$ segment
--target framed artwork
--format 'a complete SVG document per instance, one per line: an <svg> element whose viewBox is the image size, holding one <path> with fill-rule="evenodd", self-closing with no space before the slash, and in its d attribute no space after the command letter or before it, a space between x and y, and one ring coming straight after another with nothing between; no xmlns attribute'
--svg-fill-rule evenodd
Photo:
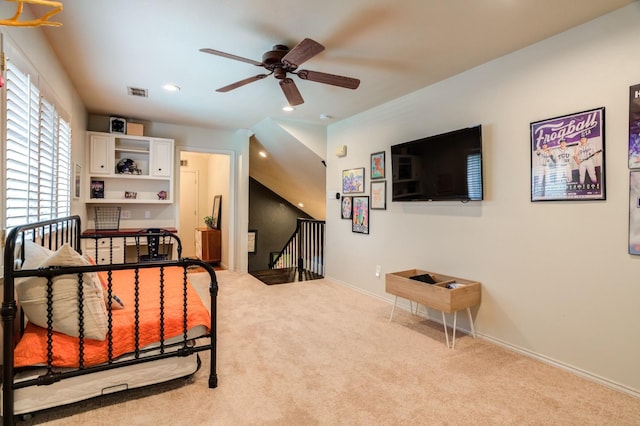
<svg viewBox="0 0 640 426"><path fill-rule="evenodd" d="M386 210L386 181L371 181L371 209Z"/></svg>
<svg viewBox="0 0 640 426"><path fill-rule="evenodd" d="M257 230L249 230L248 233L248 246L247 244L248 253L256 253L257 251Z"/></svg>
<svg viewBox="0 0 640 426"><path fill-rule="evenodd" d="M217 195L215 196L214 196L212 212L212 229L220 229L221 213L221 195Z"/></svg>
<svg viewBox="0 0 640 426"><path fill-rule="evenodd" d="M530 123L531 179L531 201L578 200L605 200L605 107L595 109Z"/></svg>
<svg viewBox="0 0 640 426"><path fill-rule="evenodd" d="M630 172L629 197L629 254L636 255L640 255L640 170L635 170Z"/></svg>
<svg viewBox="0 0 640 426"><path fill-rule="evenodd" d="M356 233L369 234L369 196L354 196L352 200L352 232Z"/></svg>
<svg viewBox="0 0 640 426"><path fill-rule="evenodd" d="M110 117L110 124L109 129L111 133L126 134L126 130L127 124L126 119L119 117Z"/></svg>
<svg viewBox="0 0 640 426"><path fill-rule="evenodd" d="M381 179L385 178L385 151L371 154L371 180L377 179Z"/></svg>
<svg viewBox="0 0 640 426"><path fill-rule="evenodd" d="M342 186L344 194L357 193L365 193L364 184L364 175L365 167L362 168L356 168L345 170L343 170L342 177Z"/></svg>
<svg viewBox="0 0 640 426"><path fill-rule="evenodd" d="M629 105L629 143L628 152L629 168L640 168L640 84L636 85L630 86Z"/></svg>
<svg viewBox="0 0 640 426"><path fill-rule="evenodd" d="M103 180L91 180L91 188L90 198L95 199L103 199L104 197L104 193L105 189Z"/></svg>
<svg viewBox="0 0 640 426"><path fill-rule="evenodd" d="M344 219L351 219L352 215L352 197L350 196L342 196L341 205L341 218Z"/></svg>
<svg viewBox="0 0 640 426"><path fill-rule="evenodd" d="M81 191L81 172L82 168L78 163L74 163L73 188L73 199L77 199L76 200L80 199Z"/></svg>

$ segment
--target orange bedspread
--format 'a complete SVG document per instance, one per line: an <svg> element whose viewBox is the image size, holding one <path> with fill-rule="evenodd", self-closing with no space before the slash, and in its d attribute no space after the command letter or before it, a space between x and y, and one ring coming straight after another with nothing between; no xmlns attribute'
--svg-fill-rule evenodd
<svg viewBox="0 0 640 426"><path fill-rule="evenodd" d="M135 350L134 323L135 313L134 270L112 271L113 292L123 301L125 307L121 310L112 310L113 318L113 358ZM139 269L139 306L139 348L160 341L160 325L159 268ZM183 269L179 267L164 268L165 289L164 294L165 305L164 310L165 322L164 331L165 339L183 334ZM28 323L24 334L14 351L14 366L21 367L40 364L47 365L47 334L46 329ZM53 365L60 367L77 367L79 354L78 338L53 332ZM187 295L188 329L201 324L210 329L210 316L197 293L189 283ZM108 338L103 341L84 339L84 352L85 366L108 362Z"/></svg>

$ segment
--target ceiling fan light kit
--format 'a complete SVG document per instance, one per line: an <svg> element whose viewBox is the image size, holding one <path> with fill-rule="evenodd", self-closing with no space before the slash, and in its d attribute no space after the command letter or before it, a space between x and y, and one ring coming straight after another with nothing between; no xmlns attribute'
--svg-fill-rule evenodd
<svg viewBox="0 0 640 426"><path fill-rule="evenodd" d="M199 51L235 60L240 61L265 68L270 73L256 75L219 88L216 92L227 92L272 75L278 80L281 88L288 102L291 107L302 104L304 100L295 83L287 74L295 74L301 79L355 90L359 85L360 81L355 78L308 70L298 70L298 66L325 50L324 46L313 40L306 38L290 50L287 46L279 44L273 46L272 50L263 54L261 62L220 51L208 48L203 48Z"/></svg>

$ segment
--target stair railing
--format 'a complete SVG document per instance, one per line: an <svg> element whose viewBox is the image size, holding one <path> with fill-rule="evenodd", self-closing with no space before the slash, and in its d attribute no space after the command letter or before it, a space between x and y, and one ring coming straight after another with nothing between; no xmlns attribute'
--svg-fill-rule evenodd
<svg viewBox="0 0 640 426"><path fill-rule="evenodd" d="M310 219L298 218L296 229L283 248L271 261L269 265L269 269L297 268L298 278L301 281L304 271L310 271L319 275L324 276L324 251L325 229L325 221Z"/></svg>

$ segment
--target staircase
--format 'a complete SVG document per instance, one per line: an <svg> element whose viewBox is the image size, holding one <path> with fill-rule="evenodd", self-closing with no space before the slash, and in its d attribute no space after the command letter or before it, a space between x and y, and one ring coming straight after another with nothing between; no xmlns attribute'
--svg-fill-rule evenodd
<svg viewBox="0 0 640 426"><path fill-rule="evenodd" d="M320 279L324 277L324 255L325 221L298 218L296 229L281 251L273 256L268 270L251 272L252 275L268 285Z"/></svg>

